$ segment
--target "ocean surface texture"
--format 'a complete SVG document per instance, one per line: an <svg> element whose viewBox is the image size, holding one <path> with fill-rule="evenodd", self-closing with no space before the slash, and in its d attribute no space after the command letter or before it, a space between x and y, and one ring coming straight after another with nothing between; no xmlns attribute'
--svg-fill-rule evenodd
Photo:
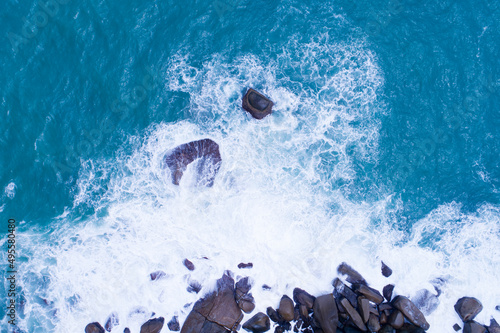
<svg viewBox="0 0 500 333"><path fill-rule="evenodd" d="M462 323L452 307L460 296L476 296L485 307L476 320L488 325L491 317L500 318L500 232L500 2L493 0L342 0L330 1L308 0L3 0L0 5L0 217L2 281L0 315L2 333L13 331L6 314L8 286L7 219L15 218L17 332L82 332L88 322L104 322L113 311L119 316L118 333L128 326L135 333L153 312L169 321L175 314L183 322L197 298L210 290L225 270L251 277L258 312L278 305L280 297L298 287L316 295L331 292L337 266L344 261L355 267L378 290L388 283L396 284L395 293L413 298L424 289L441 292L437 308L427 314L431 333L450 332L454 323ZM207 137L219 143L222 163L212 188L196 186L196 167L190 166L177 187L162 162L166 152L178 145ZM250 86L262 92L275 103L273 114L258 122L241 109L242 96ZM185 291L192 280L204 286L199 295ZM387 279L379 272L382 259L395 273ZM162 269L167 278L152 282L149 274ZM188 257L197 268L191 273L181 262ZM253 262L253 269L237 269L239 262ZM261 290L264 283L273 289Z"/></svg>

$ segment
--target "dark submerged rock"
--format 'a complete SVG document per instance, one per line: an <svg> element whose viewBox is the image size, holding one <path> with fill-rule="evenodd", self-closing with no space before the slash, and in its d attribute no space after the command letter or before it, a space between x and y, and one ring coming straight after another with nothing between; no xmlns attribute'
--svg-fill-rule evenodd
<svg viewBox="0 0 500 333"><path fill-rule="evenodd" d="M161 279L165 277L166 275L167 274L163 271L159 270L160 271L157 271L150 273L150 277L152 281Z"/></svg>
<svg viewBox="0 0 500 333"><path fill-rule="evenodd" d="M420 289L422 290L417 291L416 295L412 298L413 303L421 310L424 315L428 315L435 311L438 306L440 302L437 296L431 293L429 290L425 289Z"/></svg>
<svg viewBox="0 0 500 333"><path fill-rule="evenodd" d="M354 269L349 265L347 263L343 262L338 266L337 271L340 274L346 276L346 281L352 284L362 284L367 285L367 283L365 279Z"/></svg>
<svg viewBox="0 0 500 333"><path fill-rule="evenodd" d="M95 322L88 324L85 328L85 333L104 333L105 331L101 324L97 322Z"/></svg>
<svg viewBox="0 0 500 333"><path fill-rule="evenodd" d="M286 295L283 295L280 301L279 307L278 307L277 311L278 313L284 321L290 321L294 320L294 304L292 299Z"/></svg>
<svg viewBox="0 0 500 333"><path fill-rule="evenodd" d="M392 298L393 291L395 286L393 284L389 284L389 285L384 286L383 291L383 295L386 300L390 302Z"/></svg>
<svg viewBox="0 0 500 333"><path fill-rule="evenodd" d="M158 318L151 319L144 323L141 327L140 333L159 333L162 329L164 324L164 320L163 316Z"/></svg>
<svg viewBox="0 0 500 333"><path fill-rule="evenodd" d="M118 315L116 312L112 312L114 313L111 313L107 320L105 324L105 327L106 331L111 332L111 331L114 327L119 325L119 320Z"/></svg>
<svg viewBox="0 0 500 333"><path fill-rule="evenodd" d="M214 179L220 168L221 158L218 144L210 139L204 139L180 145L167 153L164 159L165 163L170 170L173 184L178 185L179 184L184 172L189 164L196 160L200 160L197 166L198 178L198 185L203 185L209 187L213 186Z"/></svg>
<svg viewBox="0 0 500 333"><path fill-rule="evenodd" d="M391 303L397 309L402 312L407 319L412 323L417 326L425 330L428 330L430 326L422 312L407 298L403 296L399 295L394 298Z"/></svg>
<svg viewBox="0 0 500 333"><path fill-rule="evenodd" d="M391 268L389 268L382 260L381 264L382 262L381 272L382 270L382 275L385 277L389 277L391 276L393 272Z"/></svg>
<svg viewBox="0 0 500 333"><path fill-rule="evenodd" d="M268 307L266 310L266 312L269 317L272 321L277 323L281 321L282 320L280 316L277 311L272 308L273 307Z"/></svg>
<svg viewBox="0 0 500 333"><path fill-rule="evenodd" d="M248 268L248 269L253 268L253 263L239 263L238 266L239 269L243 269Z"/></svg>
<svg viewBox="0 0 500 333"><path fill-rule="evenodd" d="M255 302L253 297L252 294L247 294L243 296L237 301L238 305L242 311L248 314L252 312L255 308Z"/></svg>
<svg viewBox="0 0 500 333"><path fill-rule="evenodd" d="M173 316L171 320L167 323L167 327L168 327L170 331L180 331L180 325L177 316Z"/></svg>
<svg viewBox="0 0 500 333"><path fill-rule="evenodd" d="M463 333L484 333L486 332L486 328L483 326L474 321L470 321L466 323L465 323L463 331Z"/></svg>
<svg viewBox="0 0 500 333"><path fill-rule="evenodd" d="M187 258L185 259L184 259L183 263L186 268L191 271L194 271L195 267L193 263L189 260Z"/></svg>
<svg viewBox="0 0 500 333"><path fill-rule="evenodd" d="M479 312L483 309L481 302L475 298L471 297L461 297L457 302L454 307L461 319L465 322L469 321L474 319Z"/></svg>
<svg viewBox="0 0 500 333"><path fill-rule="evenodd" d="M329 294L320 296L315 299L313 304L314 320L324 333L336 333L339 318L338 317L338 312L335 300L332 294Z"/></svg>
<svg viewBox="0 0 500 333"><path fill-rule="evenodd" d="M264 284L263 286L262 284L262 289L265 290L271 290L272 288L266 284Z"/></svg>
<svg viewBox="0 0 500 333"><path fill-rule="evenodd" d="M187 286L187 291L191 293L199 293L199 292L202 288L201 284L199 282L195 281L191 281L189 284L188 288Z"/></svg>
<svg viewBox="0 0 500 333"><path fill-rule="evenodd" d="M456 332L457 331L461 330L461 328L456 322L453 326L453 328Z"/></svg>
<svg viewBox="0 0 500 333"><path fill-rule="evenodd" d="M244 96L243 95L242 101L242 105L243 109L250 113L253 117L257 119L261 119L268 115L272 113L273 102L269 99L260 93L251 88L250 87Z"/></svg>
<svg viewBox="0 0 500 333"><path fill-rule="evenodd" d="M419 327L409 323L405 323L402 328L398 329L397 332L398 333L424 333L425 331L425 330Z"/></svg>
<svg viewBox="0 0 500 333"><path fill-rule="evenodd" d="M125 328L123 333L131 333L129 328L127 328L129 327Z"/></svg>
<svg viewBox="0 0 500 333"><path fill-rule="evenodd" d="M397 310L392 312L388 319L389 323L393 328L398 329L402 327L404 323L404 318L403 314L399 311L398 312Z"/></svg>
<svg viewBox="0 0 500 333"><path fill-rule="evenodd" d="M487 328L489 333L500 333L500 326L494 318L493 317L490 321L490 325Z"/></svg>
<svg viewBox="0 0 500 333"><path fill-rule="evenodd" d="M244 329L250 332L257 333L265 332L269 330L270 328L270 322L269 317L265 314L261 312L259 312L247 321L244 323L243 328Z"/></svg>

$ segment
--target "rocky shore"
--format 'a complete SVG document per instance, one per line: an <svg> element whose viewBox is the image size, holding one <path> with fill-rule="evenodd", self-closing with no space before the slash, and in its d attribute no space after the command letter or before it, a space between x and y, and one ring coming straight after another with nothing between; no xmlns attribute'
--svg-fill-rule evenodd
<svg viewBox="0 0 500 333"><path fill-rule="evenodd" d="M437 306L437 296L430 293L423 293L414 301L402 295L393 295L394 285L388 283L381 292L371 287L359 273L346 263L342 263L337 269L339 276L332 281L332 293L314 296L299 288L294 288L292 296L282 295L277 308L267 307L266 313L258 312L242 324L243 313L250 314L255 310L255 301L250 291L252 287L251 281L247 276L236 281L232 273L227 270L217 282L216 289L198 300L181 326L176 315L164 326L164 317L151 318L141 326L140 333L158 333L164 331L179 331L183 333L224 333L245 331L255 333L271 331L278 333L288 332L327 333L341 332L345 333L366 332L395 333L417 333L426 332L430 327L423 312ZM451 327L454 331L468 333L500 333L500 326L493 318L487 326L473 320L483 308L479 300L472 297L463 297L456 301L454 308L462 322ZM96 322L88 324L85 329L85 333L96 333L115 332L114 327L118 326L119 322L117 314L113 312L108 318L104 326ZM392 274L392 270L382 262L381 273L387 277ZM151 280L162 278L162 271L150 273ZM183 264L190 270L196 269L190 260L186 259ZM192 292L199 292L202 285L190 286ZM252 268L252 263L242 264L238 268ZM125 328L124 333L130 333L129 329Z"/></svg>

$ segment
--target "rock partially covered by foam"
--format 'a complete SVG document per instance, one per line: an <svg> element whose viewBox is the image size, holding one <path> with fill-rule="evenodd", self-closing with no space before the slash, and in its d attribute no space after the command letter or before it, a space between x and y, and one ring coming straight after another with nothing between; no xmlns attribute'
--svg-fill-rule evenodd
<svg viewBox="0 0 500 333"><path fill-rule="evenodd" d="M402 312L407 319L412 323L417 326L425 330L428 330L430 326L422 312L406 297L400 295L396 297L392 300L392 305L397 309Z"/></svg>
<svg viewBox="0 0 500 333"><path fill-rule="evenodd" d="M242 100L242 105L243 109L250 113L253 117L257 119L261 119L270 114L271 114L272 110L273 102L269 99L260 93L251 88L250 88L244 96Z"/></svg>
<svg viewBox="0 0 500 333"><path fill-rule="evenodd" d="M243 325L243 329L250 332L257 333L265 332L269 330L270 328L270 322L269 317L265 314L261 312L259 312L251 318Z"/></svg>
<svg viewBox="0 0 500 333"><path fill-rule="evenodd" d="M197 181L198 185L211 187L220 168L221 158L218 144L209 138L190 142L179 146L166 153L164 160L166 165L171 171L173 185L179 185L181 179L189 164L196 160L199 160L197 166Z"/></svg>
<svg viewBox="0 0 500 333"><path fill-rule="evenodd" d="M140 333L159 333L162 329L164 324L164 320L163 316L158 318L151 319L144 323L141 327Z"/></svg>
<svg viewBox="0 0 500 333"><path fill-rule="evenodd" d="M454 307L456 311L460 317L464 322L467 322L474 319L479 312L483 309L481 302L475 298L471 297L461 297L457 302Z"/></svg>
<svg viewBox="0 0 500 333"><path fill-rule="evenodd" d="M97 322L96 322L88 324L85 328L85 333L104 333L105 331L101 324Z"/></svg>

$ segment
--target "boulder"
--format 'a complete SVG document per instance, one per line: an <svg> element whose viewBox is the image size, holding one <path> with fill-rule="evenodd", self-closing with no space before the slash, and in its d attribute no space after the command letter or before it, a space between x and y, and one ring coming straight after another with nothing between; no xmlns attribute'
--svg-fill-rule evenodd
<svg viewBox="0 0 500 333"><path fill-rule="evenodd" d="M127 328L129 327L125 328L123 333L131 333L129 328Z"/></svg>
<svg viewBox="0 0 500 333"><path fill-rule="evenodd" d="M382 327L378 333L394 333L396 332L394 328L392 326L388 325L386 325L382 326Z"/></svg>
<svg viewBox="0 0 500 333"><path fill-rule="evenodd" d="M362 318L364 323L367 323L368 320L370 315L370 304L369 300L361 296L359 297L358 298L358 306L359 312Z"/></svg>
<svg viewBox="0 0 500 333"><path fill-rule="evenodd" d="M173 316L171 320L167 323L167 327L168 327L170 331L180 331L180 325L177 316Z"/></svg>
<svg viewBox="0 0 500 333"><path fill-rule="evenodd" d="M369 300L377 304L379 304L383 302L384 301L384 297L375 289L369 287L363 284L353 284L352 286L354 290L357 294L362 295L368 299Z"/></svg>
<svg viewBox="0 0 500 333"><path fill-rule="evenodd" d="M328 294L317 297L314 301L313 306L313 315L315 323L321 328L324 333L335 333L337 329L338 321L339 320L337 307L333 294Z"/></svg>
<svg viewBox="0 0 500 333"><path fill-rule="evenodd" d="M399 295L394 298L391 303L397 309L402 312L405 317L412 323L417 326L425 330L428 330L430 326L422 312L407 298L403 296Z"/></svg>
<svg viewBox="0 0 500 333"><path fill-rule="evenodd" d="M367 326L370 332L377 332L379 331L381 327L380 325L379 318L375 315L371 313L368 321Z"/></svg>
<svg viewBox="0 0 500 333"><path fill-rule="evenodd" d="M296 303L300 305L304 305L308 310L312 309L313 305L314 305L315 297L311 295L305 291L299 288L295 288L293 291L293 299Z"/></svg>
<svg viewBox="0 0 500 333"><path fill-rule="evenodd" d="M178 185L188 165L194 161L200 159L197 168L198 179L197 183L201 186L203 185L209 187L213 186L214 179L220 168L221 158L218 144L210 139L204 139L183 144L166 153L164 160L166 165L170 170L173 184Z"/></svg>
<svg viewBox="0 0 500 333"><path fill-rule="evenodd" d="M397 330L397 333L424 333L425 331L425 330L419 327L409 323L405 323L401 328Z"/></svg>
<svg viewBox="0 0 500 333"><path fill-rule="evenodd" d="M457 331L461 330L461 328L456 322L453 326L453 328L456 332Z"/></svg>
<svg viewBox="0 0 500 333"><path fill-rule="evenodd" d="M351 283L352 284L362 284L367 285L367 283L365 279L354 269L351 266L344 262L343 262L337 267L337 272L342 275L345 276L347 282Z"/></svg>
<svg viewBox="0 0 500 333"><path fill-rule="evenodd" d="M103 327L98 322L94 322L89 324L85 327L85 333L104 333L105 331Z"/></svg>
<svg viewBox="0 0 500 333"><path fill-rule="evenodd" d="M382 270L382 275L385 277L390 277L392 274L393 273L391 268L389 268L382 260L381 264L382 262L381 272Z"/></svg>
<svg viewBox="0 0 500 333"><path fill-rule="evenodd" d="M483 309L481 302L475 298L471 297L461 297L457 302L454 307L459 316L465 322L469 321L474 319L479 312Z"/></svg>
<svg viewBox="0 0 500 333"><path fill-rule="evenodd" d="M201 331L204 324L206 320L206 318L196 311L191 311L184 322L182 326L181 333L198 333Z"/></svg>
<svg viewBox="0 0 500 333"><path fill-rule="evenodd" d="M273 102L262 94L251 88L250 87L244 96L243 95L242 101L242 105L243 109L250 113L255 119L261 119L268 115L272 113Z"/></svg>
<svg viewBox="0 0 500 333"><path fill-rule="evenodd" d="M484 333L486 332L486 328L483 326L474 321L468 321L470 322L466 322L464 326L463 333Z"/></svg>
<svg viewBox="0 0 500 333"><path fill-rule="evenodd" d="M278 307L277 311L281 318L285 321L290 321L294 320L294 305L293 300L286 295L283 295L280 301L279 307Z"/></svg>
<svg viewBox="0 0 500 333"><path fill-rule="evenodd" d="M404 322L404 318L403 314L399 311L396 310L391 313L388 319L389 324L394 328L396 329L400 329L403 326Z"/></svg>
<svg viewBox="0 0 500 333"><path fill-rule="evenodd" d="M335 298L340 300L343 296L344 297L350 302L353 307L357 307L357 295L339 279L337 277L332 283L334 287L334 292L333 294Z"/></svg>
<svg viewBox="0 0 500 333"><path fill-rule="evenodd" d="M393 291L395 286L393 284L389 284L389 285L384 286L383 291L383 296L384 296L386 300L390 302L392 297Z"/></svg>
<svg viewBox="0 0 500 333"><path fill-rule="evenodd" d="M162 329L164 324L164 320L163 316L158 318L150 319L145 323L141 326L140 333L159 333Z"/></svg>
<svg viewBox="0 0 500 333"><path fill-rule="evenodd" d="M106 331L111 332L114 327L119 325L118 313L114 312L112 313L111 313L106 322L104 328L105 326Z"/></svg>
<svg viewBox="0 0 500 333"><path fill-rule="evenodd" d="M241 310L245 313L251 313L255 308L255 302L253 297L252 294L247 294L239 298L239 299L237 303Z"/></svg>
<svg viewBox="0 0 500 333"><path fill-rule="evenodd" d="M349 315L351 319L356 326L363 331L364 331L368 330L362 319L360 315L354 308L347 299L346 300L345 298L341 300L341 303L344 307L346 311Z"/></svg>
<svg viewBox="0 0 500 333"><path fill-rule="evenodd" d="M273 322L277 323L282 321L282 319L276 310L275 311L272 307L268 307L266 310L266 312L269 317Z"/></svg>
<svg viewBox="0 0 500 333"><path fill-rule="evenodd" d="M269 330L270 330L270 321L269 317L265 314L261 312L259 312L247 321L244 323L243 328L244 329L250 332L257 333L265 332Z"/></svg>
<svg viewBox="0 0 500 333"><path fill-rule="evenodd" d="M207 320L206 320L201 329L199 332L200 333L229 333L229 330L228 330L224 327L214 322Z"/></svg>
<svg viewBox="0 0 500 333"><path fill-rule="evenodd" d="M248 268L248 269L253 268L253 263L239 263L238 266L239 269L243 269Z"/></svg>
<svg viewBox="0 0 500 333"><path fill-rule="evenodd" d="M195 267L193 263L189 260L187 258L185 259L184 259L183 263L186 268L191 271L194 271Z"/></svg>
<svg viewBox="0 0 500 333"><path fill-rule="evenodd" d="M437 296L432 293L426 289L422 289L417 291L416 295L412 298L413 303L421 310L424 315L428 315L435 311L438 306L440 302Z"/></svg>

